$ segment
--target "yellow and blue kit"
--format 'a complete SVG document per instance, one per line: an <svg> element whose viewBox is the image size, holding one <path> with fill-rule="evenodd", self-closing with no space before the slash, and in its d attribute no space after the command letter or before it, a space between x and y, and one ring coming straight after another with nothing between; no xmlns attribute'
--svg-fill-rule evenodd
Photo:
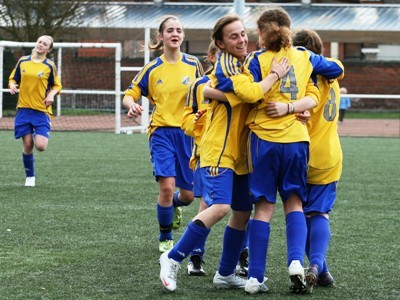
<svg viewBox="0 0 400 300"><path fill-rule="evenodd" d="M261 138L269 141L285 143L299 141L309 141L309 139L306 127L299 122L296 122L296 118L294 114L290 114L279 118L272 118L265 114L264 110L269 102L276 101L290 103L300 99L306 96L310 96L318 103L320 93L315 81L311 80L311 74L314 72L322 75L329 79L336 78L343 72L343 67L339 61L326 59L324 56L317 55L301 47L296 48L290 47L277 52L271 52L264 49L254 52L246 58L244 74L249 75L247 79L243 76L236 76L232 77L233 87L236 95L241 99L247 102L255 104L249 115L247 122L251 130ZM275 57L277 61L286 56L289 59L290 69L288 73L280 80L264 95L260 86L255 86L254 82L259 82L269 74L271 70L271 63Z"/></svg>
<svg viewBox="0 0 400 300"><path fill-rule="evenodd" d="M339 180L342 172L342 151L338 133L338 117L340 98L340 88L337 80L328 81L323 77L318 75L318 84L321 94L321 101L314 109L310 111L311 116L307 124L308 131L310 136L310 157L308 174L307 178L307 182L311 184L327 184Z"/></svg>
<svg viewBox="0 0 400 300"><path fill-rule="evenodd" d="M211 86L224 92L229 102L221 102L217 100L210 100L206 115L206 127L201 144L200 157L201 167L211 167L216 169L221 168L230 168L238 175L248 174L249 171L247 161L247 142L248 128L245 124L251 105L240 100L232 91L232 82L231 77L242 73L242 63L230 53L220 52L213 72L209 75L212 83Z"/></svg>
<svg viewBox="0 0 400 300"><path fill-rule="evenodd" d="M148 129L149 136L157 127L176 127L181 128L183 114L183 110L190 85L195 79L203 75L203 69L199 61L196 57L182 53L177 63L169 63L163 55L148 63L137 75L133 80L132 83L125 92L125 95L131 96L136 102L143 96L147 97L154 106Z"/></svg>
<svg viewBox="0 0 400 300"><path fill-rule="evenodd" d="M195 170L199 160L200 152L200 143L204 132L205 126L205 116L201 117L195 125L194 121L195 115L199 110L207 109L208 104L208 100L206 102L203 95L204 85L211 79L206 75L202 77L195 80L190 87L185 108L184 113L182 124L182 128L186 134L194 138L194 145L190 162L191 169Z"/></svg>
<svg viewBox="0 0 400 300"><path fill-rule="evenodd" d="M56 90L61 91L62 87L54 62L47 58L45 58L39 62L35 62L31 55L21 57L12 72L9 78L9 81L19 85L19 94L18 98L17 109L22 108L28 108L47 113L48 115L52 116L52 106L47 107L43 102L50 90Z"/></svg>
<svg viewBox="0 0 400 300"><path fill-rule="evenodd" d="M287 103L296 101L306 96L311 96L318 104L319 96L319 90L311 78L313 70L313 66L310 60L311 56L310 52L297 50L296 48L291 47L282 49L278 52L267 51L264 49L251 53L246 60L245 65L245 74L248 75L247 82L243 76L237 76L232 78L235 92L237 96L247 102L254 104L247 120L250 130L260 138L267 141L285 143L304 141L309 141L309 138L306 126L297 121L295 115L291 114L276 118L269 117L264 111L269 102L277 101ZM286 56L289 60L290 68L288 73L273 85L269 91L264 95L261 88L255 89L252 82L259 82L271 72L271 65L274 58L279 61Z"/></svg>

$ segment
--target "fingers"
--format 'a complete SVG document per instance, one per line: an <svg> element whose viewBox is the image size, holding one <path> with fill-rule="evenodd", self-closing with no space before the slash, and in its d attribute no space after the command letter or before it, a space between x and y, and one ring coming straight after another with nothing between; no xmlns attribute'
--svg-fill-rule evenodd
<svg viewBox="0 0 400 300"><path fill-rule="evenodd" d="M42 103L47 107L45 108L52 106L53 102L54 104L54 99L45 99Z"/></svg>
<svg viewBox="0 0 400 300"><path fill-rule="evenodd" d="M135 103L133 104L132 104L127 114L127 115L129 118L133 118L141 116L143 111L143 107L140 105Z"/></svg>
<svg viewBox="0 0 400 300"><path fill-rule="evenodd" d="M197 123L200 118L205 114L207 110L205 109L198 111L195 115L194 119L194 123Z"/></svg>
<svg viewBox="0 0 400 300"><path fill-rule="evenodd" d="M9 90L11 95L15 95L16 93L20 93L19 92L18 86L14 85L12 86L11 86Z"/></svg>

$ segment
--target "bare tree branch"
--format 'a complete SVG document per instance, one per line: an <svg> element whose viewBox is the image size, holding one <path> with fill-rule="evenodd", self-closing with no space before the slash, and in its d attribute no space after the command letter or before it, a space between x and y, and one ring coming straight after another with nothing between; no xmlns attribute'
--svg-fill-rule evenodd
<svg viewBox="0 0 400 300"><path fill-rule="evenodd" d="M62 41L64 34L73 32L82 22L80 11L90 0L77 0L71 1L49 0L20 0L17 2L14 0L0 0L0 38L5 38L20 41L35 41L40 35L47 34L53 36L57 41Z"/></svg>

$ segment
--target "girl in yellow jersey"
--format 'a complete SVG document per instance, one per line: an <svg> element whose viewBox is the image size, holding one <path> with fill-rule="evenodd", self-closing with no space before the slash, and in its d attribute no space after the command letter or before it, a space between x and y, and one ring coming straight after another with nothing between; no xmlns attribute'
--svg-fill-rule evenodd
<svg viewBox="0 0 400 300"><path fill-rule="evenodd" d="M196 115L205 113L208 106L208 101L204 98L203 93L204 88L210 79L210 75L213 70L218 55L220 51L213 41L209 46L207 59L212 65L212 66L203 77L195 80L191 86L188 96L184 114L182 128L186 134L194 138L194 146L192 151L192 155L190 163L190 167L194 170L194 197L200 198L199 213L206 209L208 207L203 198L203 182L201 177L200 158L200 145L205 129L205 117L201 118L197 121L197 117ZM203 258L205 250L205 239L203 244L199 244L192 252L187 267L188 275L201 276L205 275L205 272L203 268L204 263ZM239 261L239 262L236 268L236 273L241 276L247 276L248 260L248 240L246 235Z"/></svg>
<svg viewBox="0 0 400 300"><path fill-rule="evenodd" d="M12 72L9 78L9 87L11 95L18 94L17 112L15 118L15 139L22 138L23 144L23 151L22 158L26 176L25 186L35 187L35 177L34 158L33 151L34 147L39 151L45 151L47 147L51 125L50 119L52 115L52 105L54 101L54 97L60 92L62 88L60 80L58 76L55 64L45 56L53 49L53 37L45 35L38 38L34 49L31 55L21 57Z"/></svg>
<svg viewBox="0 0 400 300"><path fill-rule="evenodd" d="M170 250L174 244L172 234L174 211L175 206L175 214L180 213L180 207L190 204L193 200L193 173L189 167L192 145L191 137L185 135L181 127L185 102L190 84L198 77L202 76L203 70L199 60L195 57L181 52L180 47L183 41L184 33L180 20L174 16L167 16L160 24L158 32L158 43L148 45L151 50L163 49L162 55L146 65L134 79L126 91L123 100L123 105L128 111L128 117L132 118L141 115L143 109L137 102L142 95L147 97L154 105L148 130L149 145L154 174L159 184L159 194L157 208L157 216L160 227L159 244L159 251L164 252ZM176 187L180 187L180 191L174 192Z"/></svg>
<svg viewBox="0 0 400 300"><path fill-rule="evenodd" d="M270 225L278 192L283 202L286 221L287 251L287 263L292 292L305 292L305 278L303 264L307 234L307 226L301 203L306 200L306 188L307 166L309 155L309 138L306 126L296 120L296 113L315 107L319 99L319 91L311 77L313 70L321 68L325 75L337 77L342 71L338 64L327 62L325 58L313 55L304 49L297 49L291 46L290 29L291 21L287 12L279 8L265 10L257 20L261 50L253 52L246 60L244 73L248 76L239 75L232 78L234 91L239 98L253 104L247 120L251 132L249 141L251 162L253 170L250 174L250 189L255 211L249 234L249 273L245 291L253 294L267 291L264 277L270 231ZM284 57L289 58L290 71L283 77L271 70L271 62L275 59L279 60ZM279 80L266 94L254 84L272 72Z"/></svg>
<svg viewBox="0 0 400 300"><path fill-rule="evenodd" d="M192 150L192 154L190 162L190 167L194 172L194 197L200 199L199 209L199 213L208 207L204 200L203 195L203 184L200 171L200 143L205 127L205 123L201 121L195 122L196 112L206 110L207 104L203 96L203 89L205 85L210 79L208 76L212 71L219 52L219 49L215 46L214 42L211 42L208 49L208 54L206 60L211 64L211 68L207 70L204 76L195 80L190 87L185 108L182 126L182 128L186 134L194 138L194 145ZM200 244L192 251L187 267L188 275L199 276L204 276L205 272L203 267L204 263L203 258L205 250L205 246L206 240Z"/></svg>
<svg viewBox="0 0 400 300"><path fill-rule="evenodd" d="M223 219L232 209L232 213L224 234L223 251L219 268L214 277L213 282L217 288L244 288L245 280L235 275L235 269L241 251L247 224L251 213L252 207L248 200L248 174L246 148L246 139L248 130L244 123L251 106L239 101L232 92L228 97L229 101L233 101L234 105L213 100L209 101L206 114L206 126L201 143L200 158L201 174L204 186L203 195L208 208L196 215L190 223L179 241L169 253L162 254L160 258L160 278L164 287L173 292L176 288L177 272L181 263L197 245L204 243L213 225ZM241 72L241 66L247 53L248 38L243 25L239 17L235 15L230 15L222 18L217 22L213 30L212 38L217 46L221 51L213 71L209 76L215 86L230 86L230 77ZM276 82L276 76L269 76L268 81ZM285 74L281 71L280 75Z"/></svg>
<svg viewBox="0 0 400 300"><path fill-rule="evenodd" d="M308 234L306 251L310 264L306 273L307 292L312 293L313 287L316 283L321 286L329 286L334 284L333 278L330 274L326 262L326 255L328 250L331 233L330 234L329 213L333 207L336 196L336 188L342 172L342 151L338 133L338 121L340 101L340 93L338 81L334 79L328 79L314 72L321 94L319 103L311 112L311 117L307 124L310 137L310 158L307 179L307 200L303 207L307 222ZM293 45L302 46L317 54L322 54L323 44L318 34L314 31L305 29L296 32L293 36Z"/></svg>

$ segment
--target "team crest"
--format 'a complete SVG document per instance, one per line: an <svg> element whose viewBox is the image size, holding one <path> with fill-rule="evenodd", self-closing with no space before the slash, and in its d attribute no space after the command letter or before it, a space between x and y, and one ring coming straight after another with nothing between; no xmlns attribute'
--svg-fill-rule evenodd
<svg viewBox="0 0 400 300"><path fill-rule="evenodd" d="M190 77L188 76L183 76L182 79L182 83L185 85L189 85L190 83Z"/></svg>
<svg viewBox="0 0 400 300"><path fill-rule="evenodd" d="M156 83L156 85L163 84L163 83L162 79L159 79Z"/></svg>
<svg viewBox="0 0 400 300"><path fill-rule="evenodd" d="M42 71L38 73L38 77L40 78L43 77L44 73L43 71Z"/></svg>

